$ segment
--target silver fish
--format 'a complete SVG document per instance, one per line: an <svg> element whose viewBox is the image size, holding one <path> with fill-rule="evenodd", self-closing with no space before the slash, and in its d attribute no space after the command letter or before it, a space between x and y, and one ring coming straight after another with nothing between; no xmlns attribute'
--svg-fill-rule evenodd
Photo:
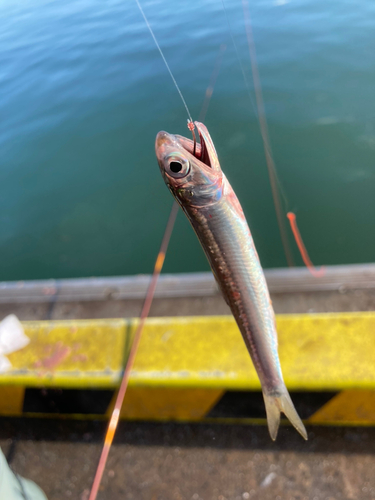
<svg viewBox="0 0 375 500"><path fill-rule="evenodd" d="M261 382L270 436L275 441L278 432L281 411L285 414L300 434L307 440L307 434L303 424L295 409L283 380L278 353L278 346L275 317L264 275L252 237L241 206L232 188L221 169L215 147L206 127L198 122L194 123L201 139L194 152L194 142L184 137L162 131L157 134L155 147L160 170L167 186L189 220L202 246L221 291L235 318Z"/></svg>

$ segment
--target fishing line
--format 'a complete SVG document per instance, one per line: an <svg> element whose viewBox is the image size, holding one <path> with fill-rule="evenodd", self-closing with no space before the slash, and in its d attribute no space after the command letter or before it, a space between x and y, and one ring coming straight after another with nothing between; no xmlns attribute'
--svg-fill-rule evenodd
<svg viewBox="0 0 375 500"><path fill-rule="evenodd" d="M256 54L255 44L252 31L250 12L248 0L242 0L246 32L248 43L251 64L260 125L271 186L278 223L284 250L289 267L294 266L293 258L288 239L282 205L279 196L279 191L284 198L284 202L288 205L286 197L283 191L282 185L278 177L274 160L272 154L264 104ZM312 264L298 228L294 212L288 212L287 214L292 232L303 261L310 272L313 276L318 277L324 275L325 271L324 266L318 271Z"/></svg>
<svg viewBox="0 0 375 500"><path fill-rule="evenodd" d="M245 84L251 104L255 115L257 116L257 111L253 98L248 80L241 60L237 46L235 42L227 10L225 4L224 0L222 0L222 4L225 15L226 21L227 21L228 29L232 42L233 46L235 50L237 59L242 73Z"/></svg>
<svg viewBox="0 0 375 500"><path fill-rule="evenodd" d="M285 220L283 216L286 210L283 209L279 196L279 191L287 208L288 202L282 185L278 177L275 164L273 159L267 125L259 75L256 58L255 45L253 39L250 21L250 17L246 15L244 1L243 6L245 18L245 25L248 41L256 100L257 106L255 106L247 77L236 45L224 0L221 1L227 22L230 35L241 70L247 91L255 114L258 118L264 147L271 188L276 214L279 229L283 247L287 262L290 267L294 266L294 262L287 235ZM246 24L246 18L249 20Z"/></svg>
<svg viewBox="0 0 375 500"><path fill-rule="evenodd" d="M124 372L115 404L106 433L104 444L93 483L90 495L88 500L95 500L98 492L109 453L117 427L131 372L134 362L145 322L149 314L158 279L164 263L166 253L178 211L178 204L174 201L170 214L154 268L150 283L148 287L139 322L134 338Z"/></svg>
<svg viewBox="0 0 375 500"><path fill-rule="evenodd" d="M177 90L181 98L188 115L189 121L193 122L189 109L177 83L174 77L166 59L156 38L151 27L143 10L139 1L140 0L135 0L142 15L146 24L155 43L163 60L168 71Z"/></svg>
<svg viewBox="0 0 375 500"><path fill-rule="evenodd" d="M292 212L288 212L287 214L294 237L303 260L310 273L315 277L322 277L325 273L325 267L323 266L318 269L314 266L309 256L306 248L302 239L297 223L296 219L296 215Z"/></svg>
<svg viewBox="0 0 375 500"><path fill-rule="evenodd" d="M252 94L249 82L240 57L236 42L235 42L229 18L228 12L226 8L224 0L221 0L227 23L229 32L236 54L239 65L240 66L244 81L254 113L258 118L258 113L256 105L254 103ZM289 205L287 197L283 186L277 173L276 167L274 165L274 172L276 179L277 184L281 194L287 211ZM272 153L271 148L269 142L269 151L272 158Z"/></svg>
<svg viewBox="0 0 375 500"><path fill-rule="evenodd" d="M211 76L209 84L206 90L204 99L199 116L198 121L202 123L204 122L216 82L218 76L220 71L221 64L225 50L227 48L225 44L221 44L219 50Z"/></svg>
<svg viewBox="0 0 375 500"><path fill-rule="evenodd" d="M280 192L287 206L287 201L277 175L275 164L273 160L268 131L260 81L256 57L255 46L252 34L248 4L244 0L242 1L245 21L245 25L248 42L253 79L257 108L257 113L255 110L255 106L252 99L250 88L232 32L228 14L224 0L222 0L222 4L225 14L229 31L248 93L255 113L258 117L264 148L274 204L282 243L288 266L293 267L294 263L291 249L289 243L286 228L285 220L283 216L284 211L279 197Z"/></svg>
<svg viewBox="0 0 375 500"><path fill-rule="evenodd" d="M272 154L270 142L261 85L258 67L254 40L252 30L250 14L249 8L247 0L242 0L246 32L248 44L256 99L259 121L264 147L268 171L278 224L282 242L288 265L293 268L294 263L291 249L289 243L284 216L284 212L280 201L277 183L277 176L276 169Z"/></svg>

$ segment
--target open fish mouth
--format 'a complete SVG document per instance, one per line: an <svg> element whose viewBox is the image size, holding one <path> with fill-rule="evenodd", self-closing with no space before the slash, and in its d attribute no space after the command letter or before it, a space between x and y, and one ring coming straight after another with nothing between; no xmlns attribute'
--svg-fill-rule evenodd
<svg viewBox="0 0 375 500"><path fill-rule="evenodd" d="M197 159L212 169L211 161L208 148L206 143L206 139L202 130L200 122L194 122L195 127L198 132L199 139L199 143L187 138L182 136L176 135L176 137L180 143L183 148Z"/></svg>
<svg viewBox="0 0 375 500"><path fill-rule="evenodd" d="M180 135L173 135L163 131L159 132L156 139L156 154L159 159L166 155L167 149L176 148L181 149L202 163L207 167L212 168L217 158L215 149L210 136L205 126L198 122L194 122L197 132L198 130L199 142L195 142L193 140Z"/></svg>

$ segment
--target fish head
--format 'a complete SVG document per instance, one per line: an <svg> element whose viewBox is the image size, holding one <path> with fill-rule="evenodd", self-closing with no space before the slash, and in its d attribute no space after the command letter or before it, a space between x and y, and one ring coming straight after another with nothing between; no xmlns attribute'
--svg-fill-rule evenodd
<svg viewBox="0 0 375 500"><path fill-rule="evenodd" d="M194 144L192 140L179 135L175 135L162 131L157 134L155 146L156 154L161 173L167 186L177 201L183 206L189 205L197 207L202 207L214 203L220 199L222 195L225 177L221 169L214 145L207 129L202 123L195 122L195 126L198 132L200 140L194 151Z"/></svg>

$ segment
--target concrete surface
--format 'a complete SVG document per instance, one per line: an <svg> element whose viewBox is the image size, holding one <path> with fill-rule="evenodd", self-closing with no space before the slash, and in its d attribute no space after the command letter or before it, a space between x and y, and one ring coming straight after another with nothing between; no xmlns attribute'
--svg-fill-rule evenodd
<svg viewBox="0 0 375 500"><path fill-rule="evenodd" d="M281 427L277 443L272 442L265 427L232 425L127 423L122 422L116 435L102 483L98 500L365 500L375 498L375 428L333 428L315 427L309 429L309 442L304 442L292 427ZM66 420L9 419L1 418L0 423L0 443L12 466L18 473L37 482L44 490L50 500L70 498L86 500L98 461L105 430L105 422L70 421ZM140 300L118 301L110 300L99 302L42 304L0 305L0 318L12 312L22 320L138 316L142 304ZM375 290L344 290L340 292L273 294L272 299L277 313L352 311L375 310ZM150 315L228 314L229 310L220 296L183 299L158 299L153 305Z"/></svg>
<svg viewBox="0 0 375 500"><path fill-rule="evenodd" d="M331 428L315 427L309 430L309 442L304 442L291 427L283 427L276 443L271 442L266 427L210 425L144 424L122 422L111 451L98 500L248 500L365 500L375 498L375 458L374 454L375 428ZM94 474L101 448L105 425L97 422L64 422L32 420L3 420L0 437L12 434L16 442L11 464L18 473L36 481L44 490L50 500L58 500L66 498L85 499Z"/></svg>
<svg viewBox="0 0 375 500"><path fill-rule="evenodd" d="M21 320L108 318L125 317L138 317L144 300L135 300L113 300L90 302L68 302L20 304L0 304L0 319L13 312ZM357 290L347 290L327 292L318 292L271 294L273 305L276 313L283 314L314 312L375 311L375 289L359 289ZM170 316L230 314L230 310L222 297L215 294L215 296L159 299L155 299L151 307L150 316Z"/></svg>

